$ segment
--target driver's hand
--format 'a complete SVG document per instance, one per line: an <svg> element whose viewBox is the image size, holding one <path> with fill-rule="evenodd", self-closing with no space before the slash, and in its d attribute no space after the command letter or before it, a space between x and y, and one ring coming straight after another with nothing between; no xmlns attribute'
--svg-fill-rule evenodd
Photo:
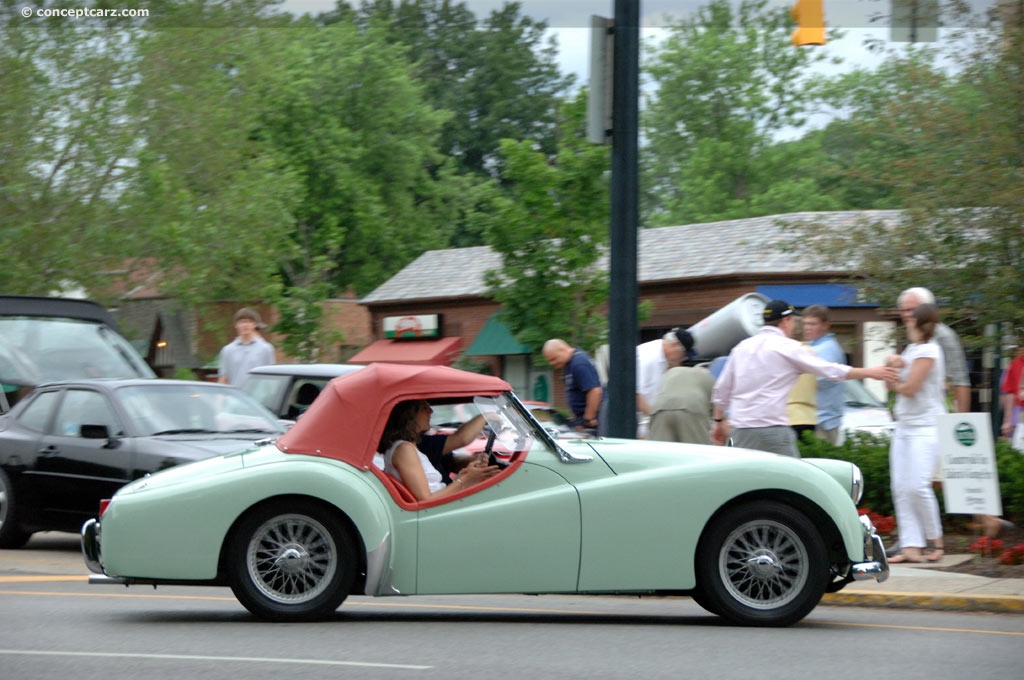
<svg viewBox="0 0 1024 680"><path fill-rule="evenodd" d="M496 475L500 470L499 466L488 465L485 461L473 460L460 472L459 477L466 485L472 485Z"/></svg>

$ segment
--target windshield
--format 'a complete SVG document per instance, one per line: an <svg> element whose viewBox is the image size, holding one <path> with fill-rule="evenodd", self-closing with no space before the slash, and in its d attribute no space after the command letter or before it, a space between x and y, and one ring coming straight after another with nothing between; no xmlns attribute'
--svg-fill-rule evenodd
<svg viewBox="0 0 1024 680"><path fill-rule="evenodd" d="M506 394L495 397L475 397L474 404L488 422L485 432L491 450L499 457L508 457L517 452L531 449L536 445L550 450L549 440L540 433L536 422L519 403Z"/></svg>
<svg viewBox="0 0 1024 680"><path fill-rule="evenodd" d="M64 318L20 317L0 317L0 382L30 386L52 381L87 378L151 378L156 376L135 349L118 333L105 325L91 321Z"/></svg>
<svg viewBox="0 0 1024 680"><path fill-rule="evenodd" d="M845 381L845 401L847 406L863 408L885 408L885 405L869 391L861 381L854 379Z"/></svg>
<svg viewBox="0 0 1024 680"><path fill-rule="evenodd" d="M240 390L200 382L181 384L170 384L154 381L153 385L138 385L119 388L118 394L125 409L141 435L203 433L238 433L271 434L284 432L278 420L257 401Z"/></svg>
<svg viewBox="0 0 1024 680"><path fill-rule="evenodd" d="M240 388L256 399L269 410L276 411L284 400L284 394L292 377L285 375L267 375L249 373Z"/></svg>

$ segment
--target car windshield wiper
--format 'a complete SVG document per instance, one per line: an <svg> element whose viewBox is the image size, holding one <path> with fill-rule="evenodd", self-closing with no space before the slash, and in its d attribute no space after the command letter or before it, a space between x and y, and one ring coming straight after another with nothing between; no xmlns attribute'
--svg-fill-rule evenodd
<svg viewBox="0 0 1024 680"><path fill-rule="evenodd" d="M278 431L265 428L244 428L240 429L233 429L219 432L222 434L235 434L242 433L265 434L272 434Z"/></svg>
<svg viewBox="0 0 1024 680"><path fill-rule="evenodd" d="M181 428L179 429L170 429L161 431L154 433L151 436L185 434L216 434L220 431L200 428Z"/></svg>

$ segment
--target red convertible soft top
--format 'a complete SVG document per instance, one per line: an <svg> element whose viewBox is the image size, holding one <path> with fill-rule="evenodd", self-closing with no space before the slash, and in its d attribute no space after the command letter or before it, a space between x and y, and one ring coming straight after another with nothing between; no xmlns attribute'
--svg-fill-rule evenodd
<svg viewBox="0 0 1024 680"><path fill-rule="evenodd" d="M472 373L442 366L418 366L387 364L371 364L367 368L333 379L293 427L276 441L281 452L322 456L344 461L361 468L368 469L390 412L395 405L403 400L482 396L496 396L512 389L508 383L499 378Z"/></svg>

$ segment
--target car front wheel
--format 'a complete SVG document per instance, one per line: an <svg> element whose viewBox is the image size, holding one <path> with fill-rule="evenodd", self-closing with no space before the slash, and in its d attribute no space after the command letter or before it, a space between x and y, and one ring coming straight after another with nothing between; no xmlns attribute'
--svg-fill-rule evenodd
<svg viewBox="0 0 1024 680"><path fill-rule="evenodd" d="M707 609L736 624L759 626L787 626L799 621L818 604L828 585L829 573L826 549L821 535L805 515L792 507L776 502L759 502L736 507L719 517L702 540L697 559L699 603Z"/></svg>
<svg viewBox="0 0 1024 680"><path fill-rule="evenodd" d="M278 501L256 508L243 518L229 538L226 555L229 584L237 599L254 615L272 621L304 621L322 618L334 612L347 596L354 580L356 560L354 542L347 527L334 513L313 502L299 500L290 502Z"/></svg>

